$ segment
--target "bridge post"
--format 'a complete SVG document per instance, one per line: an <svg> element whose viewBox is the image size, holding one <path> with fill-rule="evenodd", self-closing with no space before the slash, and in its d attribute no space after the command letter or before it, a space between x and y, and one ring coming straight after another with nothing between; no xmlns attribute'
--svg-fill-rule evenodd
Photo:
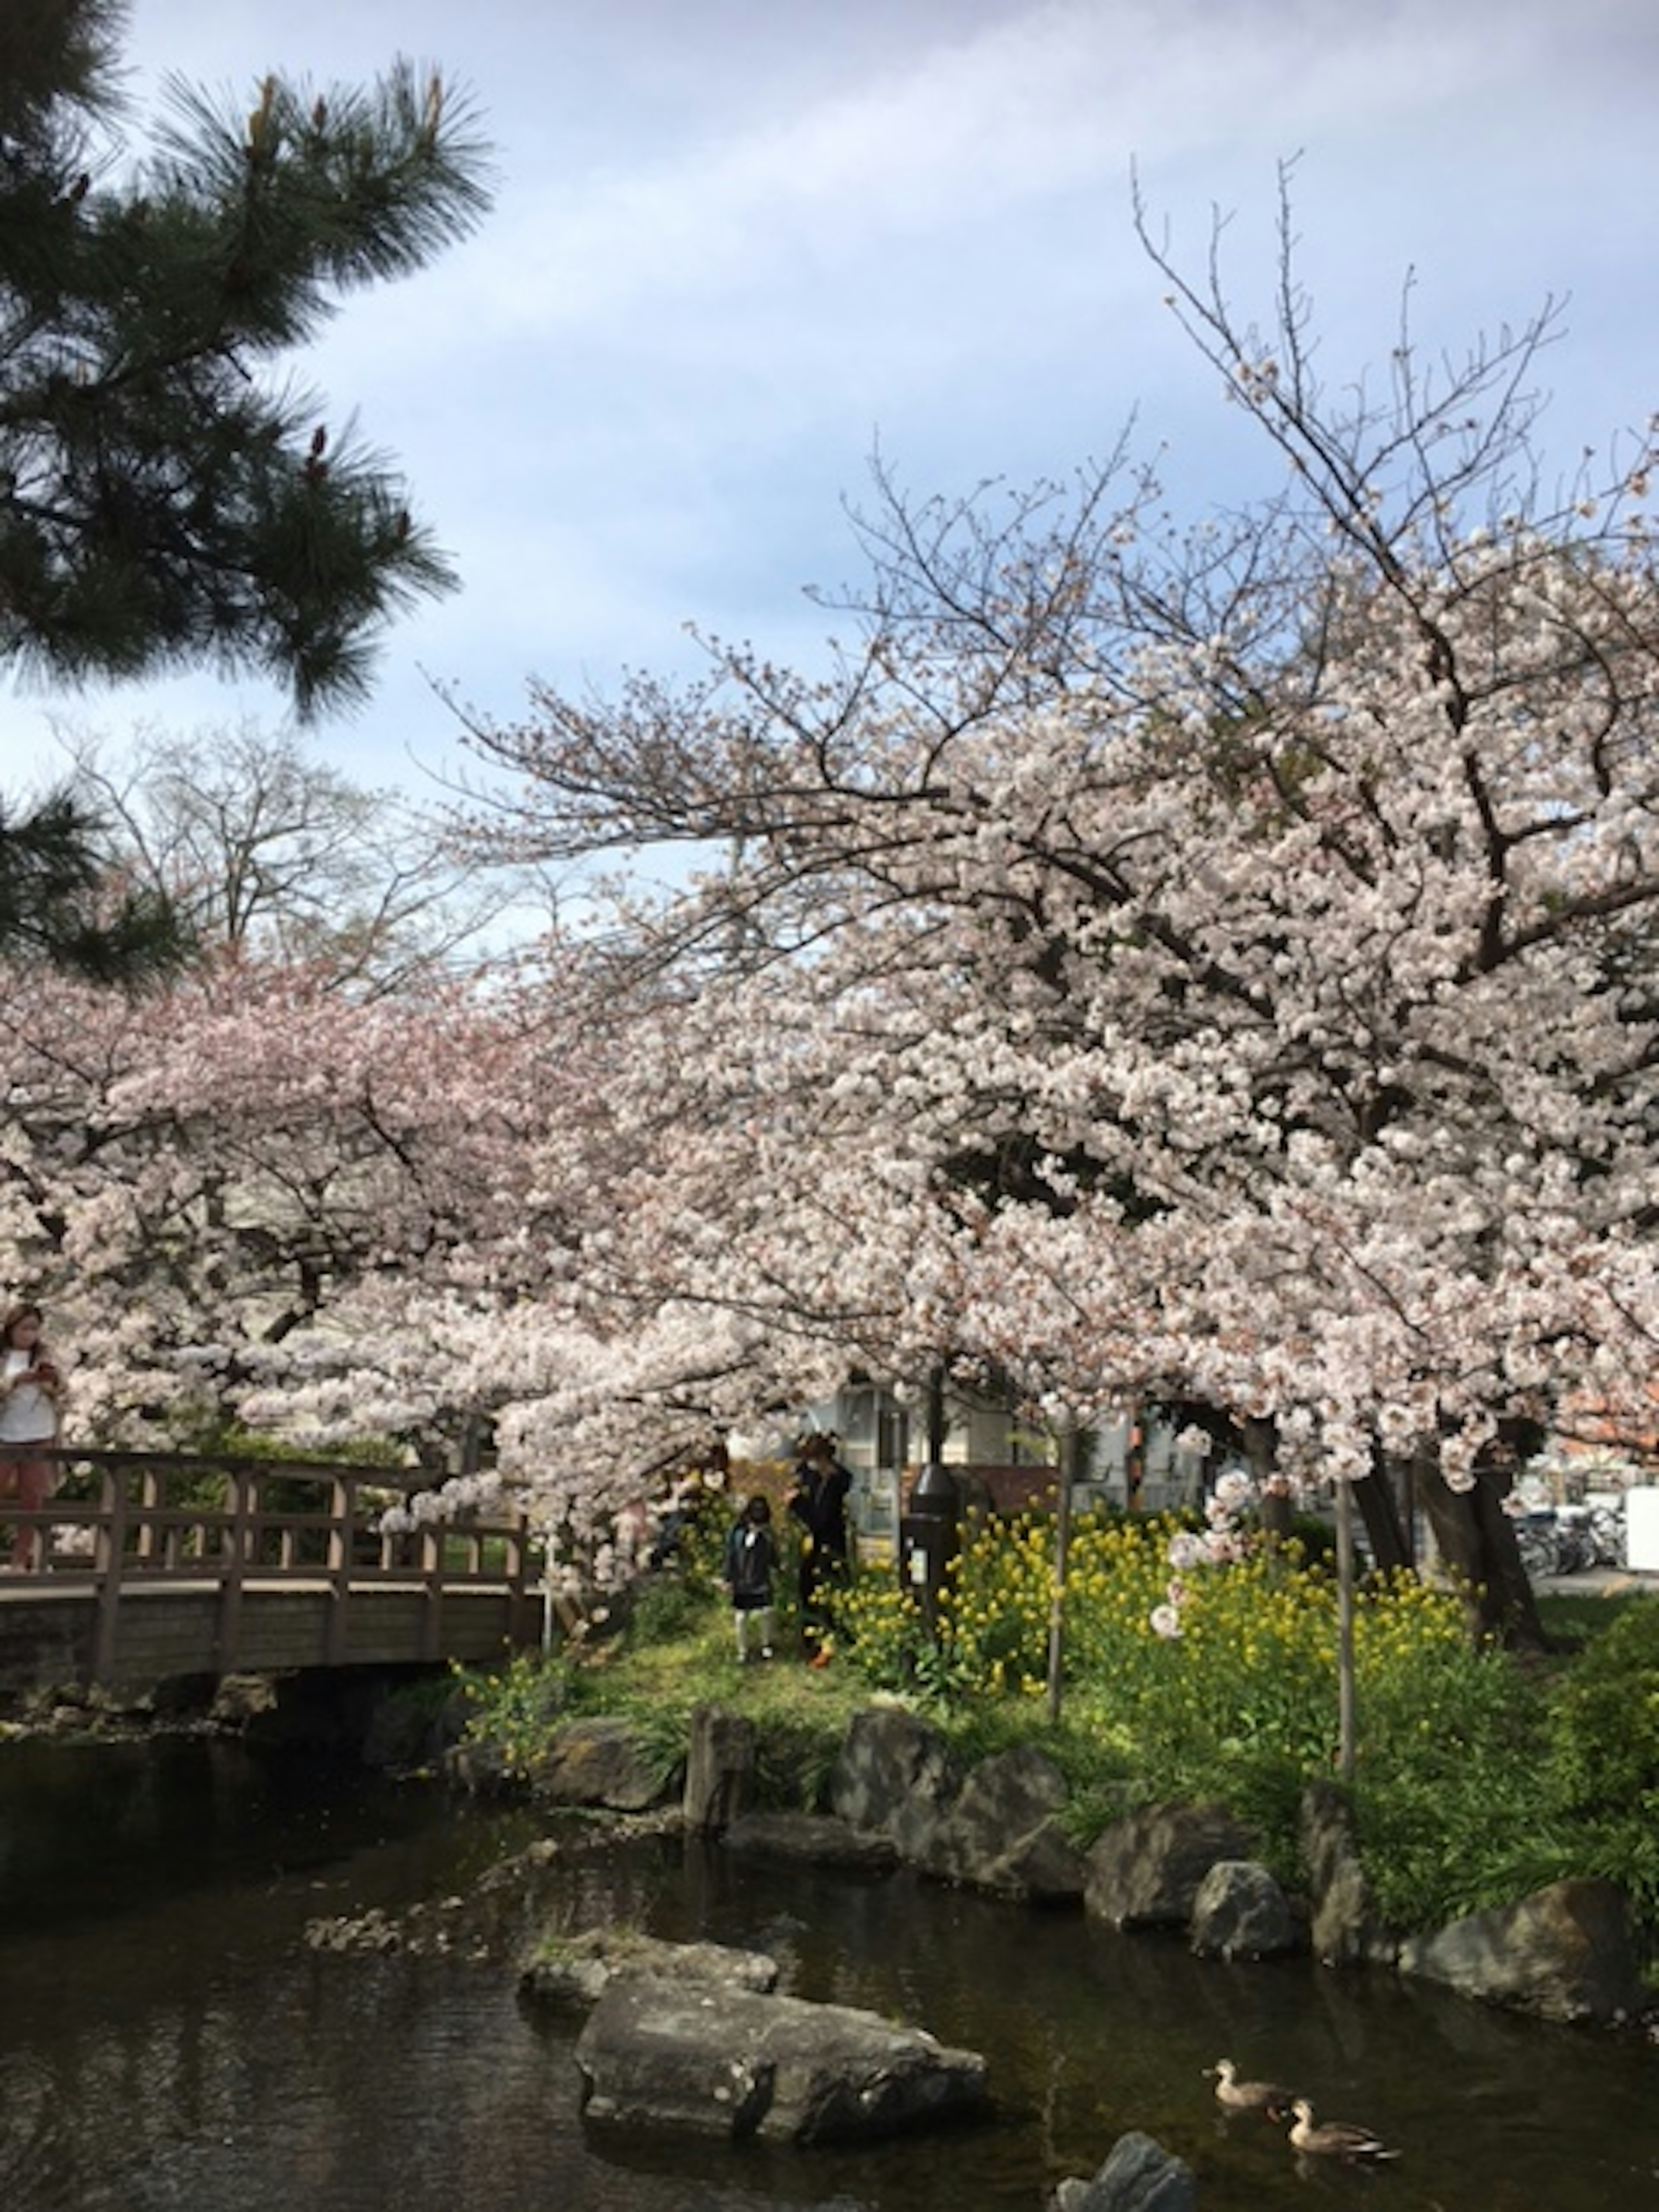
<svg viewBox="0 0 1659 2212"><path fill-rule="evenodd" d="M138 1487L137 1502L139 1511L135 1541L137 1562L148 1566L157 1559L157 1528L155 1516L161 1501L158 1479L153 1469L129 1470L128 1480L130 1486L135 1474ZM163 1538L161 1555L169 1565L176 1563L177 1534Z"/></svg>
<svg viewBox="0 0 1659 2212"><path fill-rule="evenodd" d="M118 1641L123 1560L126 1539L128 1469L118 1464L106 1464L100 1477L100 1516L94 1535L94 1557L95 1568L101 1578L94 1640L93 1675L95 1681L104 1682L112 1678Z"/></svg>
<svg viewBox="0 0 1659 2212"><path fill-rule="evenodd" d="M215 1641L215 1671L221 1675L235 1671L239 1653L243 1580L252 1547L252 1503L258 1477L243 1467L227 1469L230 1507L228 1553L222 1551L220 1561L221 1587Z"/></svg>
<svg viewBox="0 0 1659 2212"><path fill-rule="evenodd" d="M434 1662L441 1656L441 1616L445 1534L442 1525L426 1522L422 1526L422 1571L426 1586L422 1632L422 1656Z"/></svg>
<svg viewBox="0 0 1659 2212"><path fill-rule="evenodd" d="M326 1662L334 1667L344 1663L347 1649L348 1615L354 1547L353 1514L354 1486L345 1477L335 1476L331 1486L330 1522L327 1534L327 1562L330 1582L329 1602L325 1638Z"/></svg>

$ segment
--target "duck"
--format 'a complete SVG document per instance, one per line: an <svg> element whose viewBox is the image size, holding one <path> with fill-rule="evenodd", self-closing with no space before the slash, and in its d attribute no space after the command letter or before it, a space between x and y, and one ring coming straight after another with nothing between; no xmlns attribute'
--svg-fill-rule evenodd
<svg viewBox="0 0 1659 2212"><path fill-rule="evenodd" d="M1213 2067L1204 2069L1206 2075L1215 2080L1215 2099L1229 2112L1255 2112L1267 2118L1282 2118L1290 2112L1296 2093L1270 2081L1240 2080L1234 2061L1224 2057L1218 2060Z"/></svg>
<svg viewBox="0 0 1659 2212"><path fill-rule="evenodd" d="M1294 2098L1289 2106L1293 2118L1288 2137L1291 2146L1300 2152L1342 2157L1352 2161L1376 2162L1399 2157L1400 2152L1383 2142L1372 2130L1360 2124L1338 2120L1318 2123L1312 2106L1306 2099Z"/></svg>

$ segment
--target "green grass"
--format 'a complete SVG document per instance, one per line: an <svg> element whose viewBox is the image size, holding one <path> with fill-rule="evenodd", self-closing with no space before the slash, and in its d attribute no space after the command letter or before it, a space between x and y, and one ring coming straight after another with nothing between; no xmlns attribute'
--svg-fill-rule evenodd
<svg viewBox="0 0 1659 2212"><path fill-rule="evenodd" d="M1625 1884L1649 1933L1659 1928L1659 1770L1646 1745L1659 1742L1659 1602L1633 1591L1547 1595L1540 1607L1559 1653L1540 1664L1473 1648L1447 1626L1456 1601L1404 1587L1378 1592L1366 1635L1354 1801L1358 1837L1379 1912L1398 1927L1421 1928L1516 1898L1565 1874L1605 1874ZM1332 1771L1334 1691L1316 1668L1324 1578L1313 1571L1304 1589L1238 1569L1207 1570L1206 1614L1174 1645L1151 1637L1133 1557L1104 1560L1079 1593L1073 1659L1057 1727L1026 1669L1005 1689L994 1652L979 1657L977 1680L951 1665L910 1674L902 1697L938 1726L966 1765L1013 1746L1035 1743L1060 1767L1071 1793L1063 1824L1081 1848L1128 1809L1170 1798L1220 1798L1250 1827L1261 1856L1287 1887L1299 1887L1298 1807L1308 1781ZM517 1660L490 1683L472 1677L476 1730L527 1771L536 1742L574 1713L620 1715L665 1775L684 1757L695 1708L714 1703L755 1722L762 1802L817 1810L850 1719L904 1678L885 1582L875 1577L846 1617L871 1622L869 1654L843 1636L829 1667L806 1668L795 1622L781 1607L775 1662L739 1666L723 1595L700 1576L647 1586L599 1642L547 1665ZM1003 1577L962 1627L981 1641L1013 1610ZM1011 1571L1032 1581L1031 1559L1011 1550Z"/></svg>
<svg viewBox="0 0 1659 2212"><path fill-rule="evenodd" d="M1538 1611L1546 1632L1561 1651L1570 1653L1578 1651L1590 1638L1607 1628L1631 1607L1655 1601L1656 1594L1640 1585L1625 1585L1576 1592L1547 1592L1537 1596Z"/></svg>
<svg viewBox="0 0 1659 2212"><path fill-rule="evenodd" d="M560 1654L545 1664L521 1657L494 1674L469 1674L465 1679L474 1703L470 1734L501 1749L512 1768L528 1771L537 1741L576 1715L615 1715L627 1721L652 1763L666 1774L685 1757L694 1710L709 1703L746 1716L757 1724L758 1774L763 1802L780 1807L813 1808L821 1803L830 1766L853 1715L869 1703L870 1687L843 1659L819 1670L805 1666L793 1623L780 1613L776 1659L743 1666L737 1660L728 1609L714 1589L678 1578L647 1586L630 1608L621 1608L623 1626L574 1653Z"/></svg>

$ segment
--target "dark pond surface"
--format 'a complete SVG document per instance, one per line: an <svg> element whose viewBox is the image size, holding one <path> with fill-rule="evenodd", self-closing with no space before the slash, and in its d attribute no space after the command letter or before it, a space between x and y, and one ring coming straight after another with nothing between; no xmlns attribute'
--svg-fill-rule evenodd
<svg viewBox="0 0 1659 2212"><path fill-rule="evenodd" d="M525 2010L507 1970L456 1960L317 1954L299 1941L307 1918L455 1893L537 1832L538 1823L222 1743L181 1741L139 1746L0 1745L0 2208L15 2212L755 2212L783 2205L859 2212L1037 2212L1060 2174L1091 2172L1125 2128L1142 2126L1194 2164L1203 2212L1366 2205L1396 2212L1624 2212L1659 2206L1659 2050L1635 2040L1545 2028L1377 1977L1338 1978L1304 1962L1249 1968L1200 1965L1170 1940L1116 1937L1073 1916L1032 1913L900 1879L875 1883L755 1863L659 1840L585 1859L558 1875L551 1910L569 1928L611 1915L675 1938L699 1934L775 1951L797 1993L878 2008L988 2054L998 2104L987 2124L855 2154L735 2152L586 2135L577 2111L573 2023ZM1308 2166L1267 2124L1220 2120L1200 2070L1220 2054L1305 2086L1328 2113L1364 2119L1404 2148L1400 2164L1376 2173Z"/></svg>

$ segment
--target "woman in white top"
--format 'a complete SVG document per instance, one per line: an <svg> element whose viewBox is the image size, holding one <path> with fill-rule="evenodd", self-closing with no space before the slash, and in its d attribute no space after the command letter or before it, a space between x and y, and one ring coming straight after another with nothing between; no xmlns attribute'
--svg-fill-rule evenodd
<svg viewBox="0 0 1659 2212"><path fill-rule="evenodd" d="M39 1306L19 1303L0 1317L0 1443L14 1446L55 1443L60 1432L62 1378L42 1340L43 1317ZM9 1499L27 1510L39 1510L54 1486L55 1463L23 1457L0 1459L0 1504ZM40 1531L24 1522L14 1529L10 1563L14 1569L28 1570L40 1558Z"/></svg>

